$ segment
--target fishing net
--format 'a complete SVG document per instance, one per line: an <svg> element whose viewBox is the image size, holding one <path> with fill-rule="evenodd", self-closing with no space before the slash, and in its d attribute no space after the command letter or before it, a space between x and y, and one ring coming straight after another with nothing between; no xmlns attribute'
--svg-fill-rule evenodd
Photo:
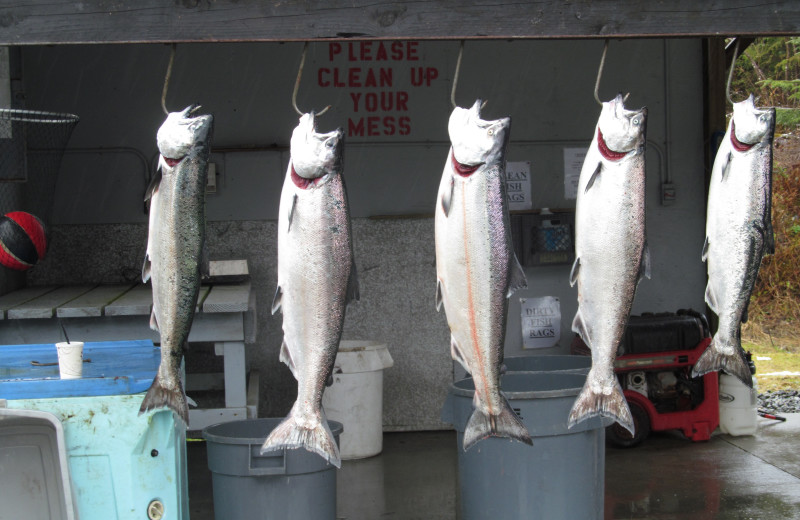
<svg viewBox="0 0 800 520"><path fill-rule="evenodd" d="M79 117L72 114L16 109L0 109L0 182L25 182L23 207L16 207L8 209L21 209L33 213L46 222L50 220L56 181L64 150ZM12 193L17 190L0 189L0 198L6 193ZM8 207L9 201L0 200L0 207L4 208Z"/></svg>

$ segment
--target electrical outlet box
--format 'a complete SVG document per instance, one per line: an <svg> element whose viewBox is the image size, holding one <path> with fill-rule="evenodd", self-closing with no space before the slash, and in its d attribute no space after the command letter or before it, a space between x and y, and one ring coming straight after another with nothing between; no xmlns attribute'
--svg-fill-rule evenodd
<svg viewBox="0 0 800 520"><path fill-rule="evenodd" d="M661 188L661 204L666 206L667 205L673 205L676 201L676 191L674 183L662 183Z"/></svg>
<svg viewBox="0 0 800 520"><path fill-rule="evenodd" d="M207 180L206 193L217 193L217 179L216 164L212 162L209 162L208 167Z"/></svg>

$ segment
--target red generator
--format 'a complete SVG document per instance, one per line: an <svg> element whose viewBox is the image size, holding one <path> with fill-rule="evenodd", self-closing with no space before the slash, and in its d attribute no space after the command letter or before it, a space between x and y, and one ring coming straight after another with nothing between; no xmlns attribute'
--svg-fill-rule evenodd
<svg viewBox="0 0 800 520"><path fill-rule="evenodd" d="M615 370L629 405L635 427L634 436L616 423L607 428L606 437L612 444L622 447L631 447L640 443L653 431L679 429L691 441L707 441L719 424L719 399L718 374L714 372L695 378L691 376L692 367L711 342L710 330L705 316L695 311L682 309L676 313L654 314L646 313L639 316L631 316L615 364ZM572 346L572 354L591 355L588 347L576 336Z"/></svg>

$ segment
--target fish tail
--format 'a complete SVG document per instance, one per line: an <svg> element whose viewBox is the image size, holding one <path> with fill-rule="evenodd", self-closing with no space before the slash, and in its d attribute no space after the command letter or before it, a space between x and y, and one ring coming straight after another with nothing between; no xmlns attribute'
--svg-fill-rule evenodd
<svg viewBox="0 0 800 520"><path fill-rule="evenodd" d="M568 428L572 428L580 422L595 416L609 417L613 419L633 435L635 430L631 413L626 399L619 384L615 378L613 390L608 394L599 391L591 386L591 377L588 377L581 392L574 402L568 418Z"/></svg>
<svg viewBox="0 0 800 520"><path fill-rule="evenodd" d="M723 348L716 348L719 339L714 338L711 343L701 355L692 370L692 376L696 377L704 375L710 372L721 370L728 374L736 377L742 381L747 387L752 387L752 373L741 346L732 342L725 343Z"/></svg>
<svg viewBox="0 0 800 520"><path fill-rule="evenodd" d="M304 448L309 451L317 454L338 468L342 467L339 449L323 412L319 414L316 428L308 428L299 422L297 414L293 410L267 437L261 448L260 453L285 449Z"/></svg>
<svg viewBox="0 0 800 520"><path fill-rule="evenodd" d="M163 384L161 379L157 373L154 379L144 398L139 411L139 415L151 410L163 407L167 407L171 409L179 415L188 427L189 422L189 414L188 403L180 379L177 380L177 387L173 388L169 388Z"/></svg>
<svg viewBox="0 0 800 520"><path fill-rule="evenodd" d="M507 400L502 397L503 407L500 413L496 415L488 414L477 408L473 412L465 428L463 445L465 451L478 442L491 436L511 438L532 446L533 442L527 429L511 407Z"/></svg>

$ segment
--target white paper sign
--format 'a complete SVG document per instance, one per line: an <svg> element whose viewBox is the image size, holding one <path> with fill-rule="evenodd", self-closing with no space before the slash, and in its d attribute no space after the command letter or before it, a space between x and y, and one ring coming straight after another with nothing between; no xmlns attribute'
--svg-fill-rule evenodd
<svg viewBox="0 0 800 520"><path fill-rule="evenodd" d="M532 209L530 171L530 161L522 162L506 162L506 182L507 196L510 210L525 210Z"/></svg>
<svg viewBox="0 0 800 520"><path fill-rule="evenodd" d="M564 162L564 193L566 199L577 199L577 189L581 170L589 148L563 148Z"/></svg>
<svg viewBox="0 0 800 520"><path fill-rule="evenodd" d="M538 298L521 298L521 318L523 341L523 349L549 348L557 345L560 339L561 323L560 303L558 297L547 296Z"/></svg>

